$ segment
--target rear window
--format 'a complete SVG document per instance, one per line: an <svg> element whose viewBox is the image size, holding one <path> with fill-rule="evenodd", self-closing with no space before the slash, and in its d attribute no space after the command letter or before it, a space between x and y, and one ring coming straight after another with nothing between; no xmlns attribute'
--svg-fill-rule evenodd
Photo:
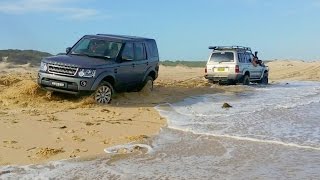
<svg viewBox="0 0 320 180"><path fill-rule="evenodd" d="M154 40L150 40L149 42L148 40L149 49L150 53L149 56L152 57L159 57L158 52L157 46L155 41Z"/></svg>
<svg viewBox="0 0 320 180"><path fill-rule="evenodd" d="M219 62L234 62L234 53L232 52L215 52L213 53L212 53L210 61Z"/></svg>

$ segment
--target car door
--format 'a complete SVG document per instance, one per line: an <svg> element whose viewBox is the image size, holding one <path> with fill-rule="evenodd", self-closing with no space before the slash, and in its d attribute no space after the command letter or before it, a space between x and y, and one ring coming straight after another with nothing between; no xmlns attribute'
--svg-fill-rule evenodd
<svg viewBox="0 0 320 180"><path fill-rule="evenodd" d="M115 74L117 85L117 87L116 88L120 90L125 90L130 88L133 84L135 80L133 75L134 71L134 47L133 43L128 43L130 42L126 43L120 57L121 61L120 61L115 69Z"/></svg>
<svg viewBox="0 0 320 180"><path fill-rule="evenodd" d="M253 58L254 58L252 54L248 53L246 53L246 55L250 62L250 69L252 76L251 80L252 79L259 79L261 75L261 66L257 65L254 65L252 62Z"/></svg>
<svg viewBox="0 0 320 180"><path fill-rule="evenodd" d="M133 83L140 84L142 83L144 79L143 79L146 72L149 64L147 55L146 46L144 42L138 42L134 43L134 50L135 54L134 62L135 80L135 82Z"/></svg>
<svg viewBox="0 0 320 180"><path fill-rule="evenodd" d="M244 73L243 74L247 71L249 71L249 66L250 64L246 62L245 55L244 53L240 52L238 52L238 61L240 72Z"/></svg>

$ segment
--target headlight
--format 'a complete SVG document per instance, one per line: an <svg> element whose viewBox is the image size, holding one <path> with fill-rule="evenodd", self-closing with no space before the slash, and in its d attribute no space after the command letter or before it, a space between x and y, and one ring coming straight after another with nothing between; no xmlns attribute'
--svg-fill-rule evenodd
<svg viewBox="0 0 320 180"><path fill-rule="evenodd" d="M90 69L80 69L78 73L79 77L94 77L96 72L96 70Z"/></svg>
<svg viewBox="0 0 320 180"><path fill-rule="evenodd" d="M47 63L41 62L40 66L40 70L43 71L47 71L48 67L47 68Z"/></svg>

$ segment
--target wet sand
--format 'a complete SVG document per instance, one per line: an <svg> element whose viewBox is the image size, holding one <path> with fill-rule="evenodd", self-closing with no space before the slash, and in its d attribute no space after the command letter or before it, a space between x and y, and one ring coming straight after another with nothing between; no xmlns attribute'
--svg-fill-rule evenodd
<svg viewBox="0 0 320 180"><path fill-rule="evenodd" d="M91 97L77 98L72 96L48 93L40 89L35 82L36 76L36 69L28 66L17 66L1 63L0 68L0 165L17 164L36 164L54 160L98 155L103 153L104 148L129 142L142 140L157 134L161 127L166 126L166 120L153 108L159 104L169 102L176 102L195 95L208 94L223 92L240 92L247 89L242 86L212 86L203 78L204 68L170 67L160 67L160 74L155 83L154 92L144 92L118 93L110 105L98 106L93 102ZM320 62L310 63L288 61L270 62L270 81L288 80L307 80L320 81Z"/></svg>

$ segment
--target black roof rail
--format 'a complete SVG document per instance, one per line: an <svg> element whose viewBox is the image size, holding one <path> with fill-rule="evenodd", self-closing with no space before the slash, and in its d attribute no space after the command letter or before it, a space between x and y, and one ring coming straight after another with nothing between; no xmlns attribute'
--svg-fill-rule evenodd
<svg viewBox="0 0 320 180"><path fill-rule="evenodd" d="M234 49L238 50L238 49L242 50L251 51L251 48L250 47L238 46L209 46L209 49L216 50L221 50Z"/></svg>
<svg viewBox="0 0 320 180"><path fill-rule="evenodd" d="M135 36L124 35L120 35L106 34L97 34L95 35L102 36L106 36L115 38L119 38L134 39L150 39L148 38L141 37Z"/></svg>

